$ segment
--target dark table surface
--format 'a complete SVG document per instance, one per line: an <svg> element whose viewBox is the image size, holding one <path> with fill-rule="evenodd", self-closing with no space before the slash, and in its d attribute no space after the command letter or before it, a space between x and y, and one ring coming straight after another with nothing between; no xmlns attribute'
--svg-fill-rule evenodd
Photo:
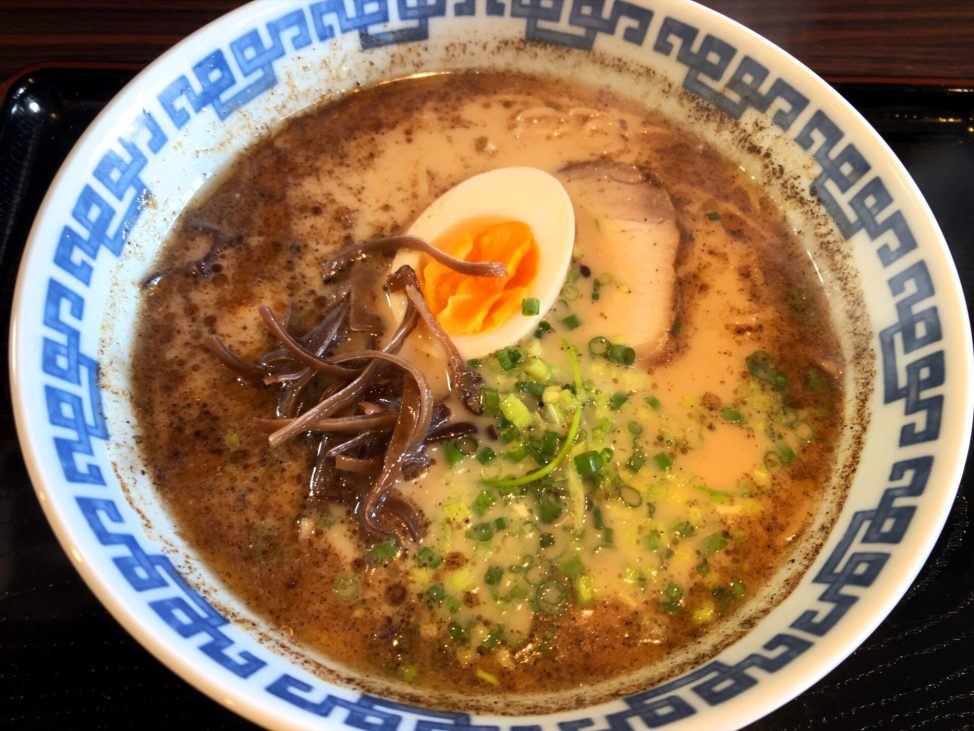
<svg viewBox="0 0 974 731"><path fill-rule="evenodd" d="M14 432L6 375L6 328L18 262L33 214L58 165L90 120L135 71L191 31L241 3L236 0L3 0L0 8L0 216L0 357L5 384L0 395L0 728L246 728L250 725L193 689L144 651L106 612L82 582L46 524L27 477ZM830 80L872 122L905 163L935 211L959 270L970 310L974 278L974 7L972 0L850 2L846 0L711 0L708 4L764 34ZM946 529L917 581L884 623L847 661L802 695L750 728L758 729L974 728L974 538L971 534L970 500L974 489L974 469L969 461ZM36 101L44 114L23 115L25 100Z"/></svg>

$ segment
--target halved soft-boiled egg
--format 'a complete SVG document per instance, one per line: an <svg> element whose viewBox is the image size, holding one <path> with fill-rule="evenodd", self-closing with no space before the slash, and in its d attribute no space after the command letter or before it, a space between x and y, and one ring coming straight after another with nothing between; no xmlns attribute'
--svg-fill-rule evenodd
<svg viewBox="0 0 974 731"><path fill-rule="evenodd" d="M561 183L552 175L533 167L501 168L468 178L442 195L421 213L406 233L421 238L454 257L468 261L501 262L507 271L502 277L463 275L426 255L413 251L402 251L393 259L392 272L407 263L416 270L425 301L464 358L477 358L510 345L531 333L555 302L566 277L571 260L575 231L573 204Z"/></svg>

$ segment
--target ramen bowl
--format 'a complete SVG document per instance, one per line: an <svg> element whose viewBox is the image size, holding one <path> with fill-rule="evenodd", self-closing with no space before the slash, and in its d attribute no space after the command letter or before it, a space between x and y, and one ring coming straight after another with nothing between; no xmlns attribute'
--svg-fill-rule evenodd
<svg viewBox="0 0 974 731"><path fill-rule="evenodd" d="M970 329L956 274L936 223L909 176L873 130L821 80L780 50L733 22L691 3L558 3L543 5L358 3L267 0L239 9L187 39L137 76L95 121L65 163L42 206L24 257L16 294L10 356L18 433L37 494L59 539L98 598L145 647L200 690L258 724L277 728L447 725L492 728L574 726L739 727L800 694L852 652L891 610L920 569L950 510L968 445L974 401ZM185 541L157 494L136 448L130 363L138 304L159 248L189 202L247 148L289 120L333 98L392 78L469 69L531 72L603 88L663 114L724 151L780 205L819 273L844 352L846 398L835 478L788 566L735 616L733 628L656 672L622 679L598 679L557 697L507 698L486 688L475 696L446 698L352 671L302 648L231 595Z"/></svg>

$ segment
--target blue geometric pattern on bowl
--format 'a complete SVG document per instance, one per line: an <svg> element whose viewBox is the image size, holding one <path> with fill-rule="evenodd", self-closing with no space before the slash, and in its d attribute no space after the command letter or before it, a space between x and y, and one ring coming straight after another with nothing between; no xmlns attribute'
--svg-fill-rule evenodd
<svg viewBox="0 0 974 731"><path fill-rule="evenodd" d="M426 39L436 18L453 17L475 22L477 14L524 19L524 38L589 51L599 34L619 35L622 40L685 65L684 88L735 119L751 108L764 115L812 155L821 168L811 188L844 237L865 231L884 270L897 319L878 329L884 403L903 403L898 443L888 449L937 441L944 405L945 351L928 347L943 341L932 278L923 259L907 256L918 247L912 231L881 177L826 111L815 109L798 129L795 124L811 103L795 86L724 40L672 17L658 17L652 9L622 1L586 0L464 0L460 2L409 0L316 1L245 33L209 53L157 95L164 120L149 111L98 162L73 207L56 247L53 264L64 276L47 279L42 357L47 415L65 481L80 485L104 485L107 465L95 448L109 436L101 410L97 360L80 350L80 329L85 317L85 293L103 250L118 258L151 193L141 176L147 162L169 144L168 128L182 129L195 115L210 111L222 121L277 84L275 63L306 46L349 33L358 33L362 50ZM694 715L703 705L716 706L756 685L763 674L775 673L799 656L836 625L858 598L854 590L872 585L906 531L933 467L932 453L893 461L886 475L875 475L883 485L874 508L855 513L848 525L837 527L843 538L813 580L822 586L819 608L810 607L756 652L732 665L715 660L672 681L625 699L620 710L600 719L581 715L560 724L563 729L610 728L658 727ZM224 631L227 621L181 578L168 558L145 548L137 526L128 525L114 500L77 496L76 505L128 584L138 592L168 588L168 596L148 602L152 610L205 657L245 679L269 664L256 653L242 648ZM468 714L430 712L362 695L356 702L332 694L326 682L313 686L285 672L262 684L264 691L314 715L335 718L353 728L498 728L475 723Z"/></svg>

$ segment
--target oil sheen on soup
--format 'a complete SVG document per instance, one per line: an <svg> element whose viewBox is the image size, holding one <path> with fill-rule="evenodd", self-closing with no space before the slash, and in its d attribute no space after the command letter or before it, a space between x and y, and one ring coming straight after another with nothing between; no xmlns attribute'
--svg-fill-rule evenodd
<svg viewBox="0 0 974 731"><path fill-rule="evenodd" d="M182 217L145 286L133 368L140 448L159 491L190 544L247 605L294 640L363 673L439 691L525 693L563 690L653 666L734 621L749 598L768 582L812 520L830 476L842 411L842 362L819 284L778 210L733 163L655 113L593 91L517 76L484 73L409 79L360 91L294 121L252 150ZM505 262L506 282L455 271L413 251L409 272L399 272L396 238L323 272L339 250L407 232L415 218L445 191L482 172L525 167L546 171L568 194L574 219L569 265L549 310L532 294L546 247L512 221L457 220L444 246L481 247L481 259ZM487 348L475 357L448 356L425 316ZM531 330L513 343L489 340L499 321L533 318ZM432 309L400 328L409 291ZM534 207L533 187L514 195Z"/></svg>

